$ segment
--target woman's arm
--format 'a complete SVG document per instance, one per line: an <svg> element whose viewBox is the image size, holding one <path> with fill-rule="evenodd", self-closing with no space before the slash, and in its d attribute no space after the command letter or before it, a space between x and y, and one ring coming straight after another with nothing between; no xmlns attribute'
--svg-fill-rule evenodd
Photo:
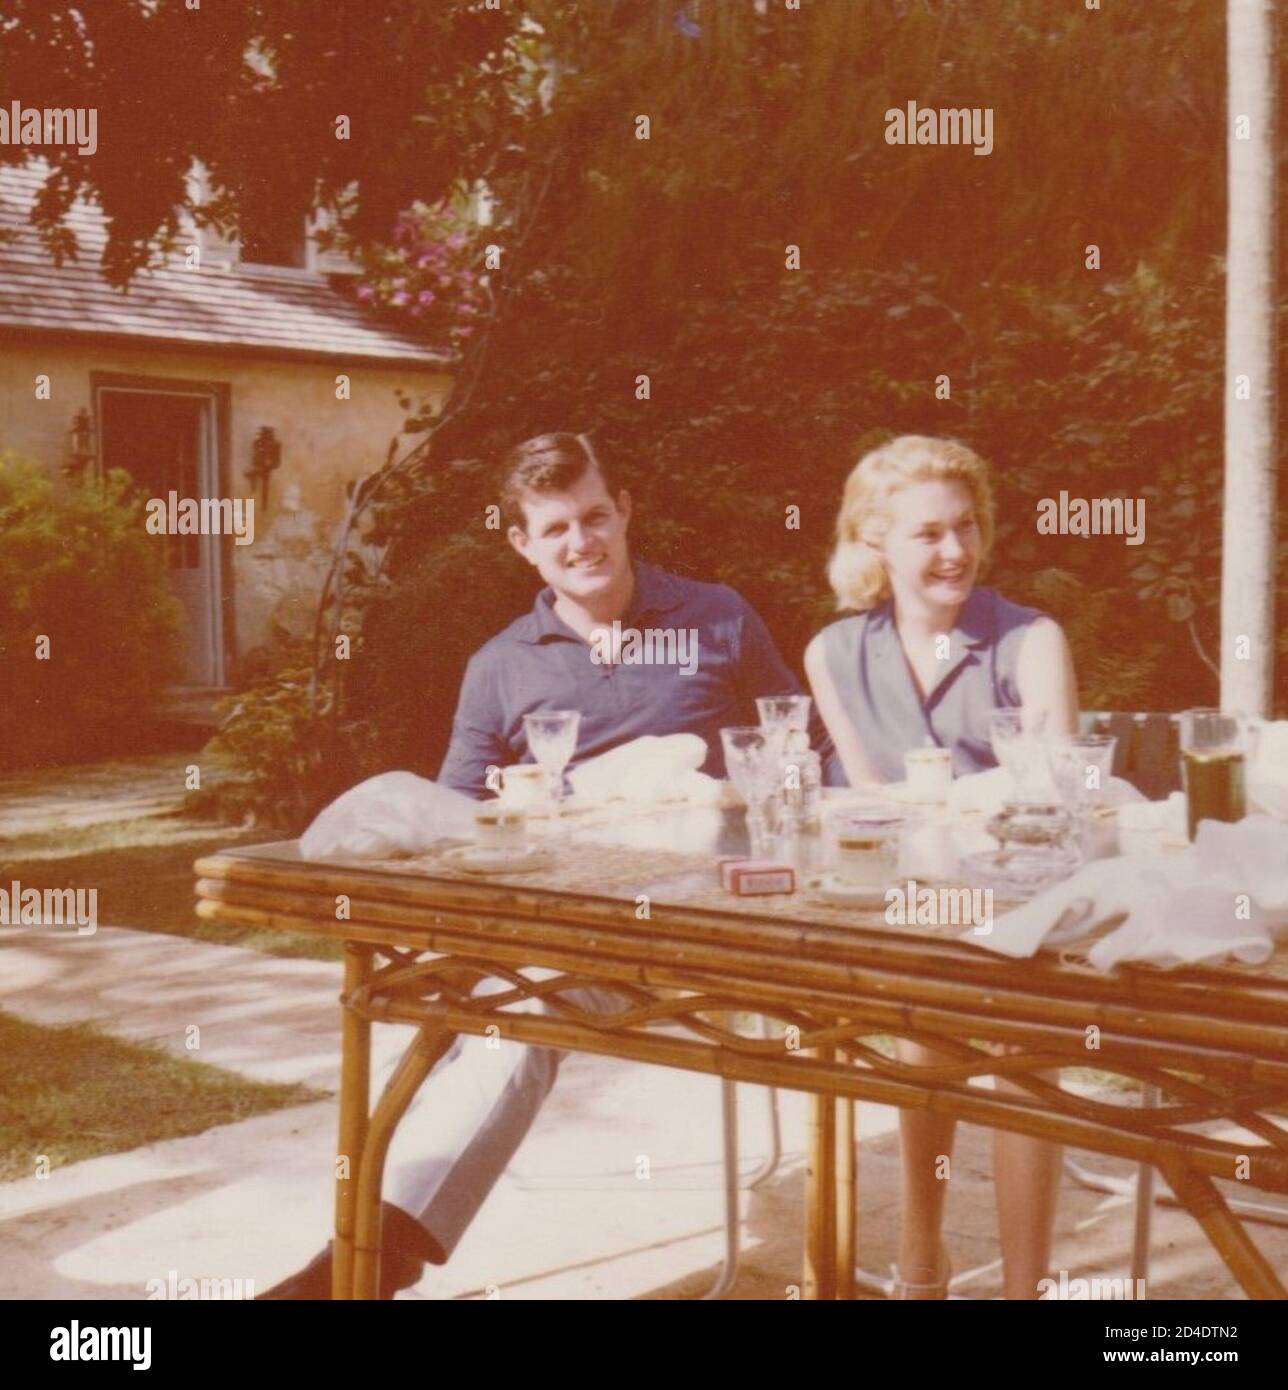
<svg viewBox="0 0 1288 1390"><path fill-rule="evenodd" d="M868 759L856 730L837 693L828 671L822 636L818 634L809 642L804 654L804 665L815 706L824 722L851 786L883 781Z"/></svg>
<svg viewBox="0 0 1288 1390"><path fill-rule="evenodd" d="M1043 617L1034 621L1023 636L1018 656L1016 678L1026 725L1031 717L1034 731L1056 734L1077 734L1079 730L1077 681L1069 646L1062 628L1052 619Z"/></svg>

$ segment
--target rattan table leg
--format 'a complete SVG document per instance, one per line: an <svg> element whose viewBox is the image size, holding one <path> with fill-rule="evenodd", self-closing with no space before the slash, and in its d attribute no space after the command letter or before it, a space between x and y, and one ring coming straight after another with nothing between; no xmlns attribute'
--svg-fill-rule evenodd
<svg viewBox="0 0 1288 1390"><path fill-rule="evenodd" d="M836 1244L837 1298L845 1300L853 1299L856 1237L856 1104L850 1097L836 1098Z"/></svg>
<svg viewBox="0 0 1288 1390"><path fill-rule="evenodd" d="M351 1299L354 1261L355 1211L362 1150L365 1142L369 1107L371 1022L349 1007L342 1008L342 1041L335 1207L335 1234L332 1265L332 1298ZM347 999L369 982L373 967L373 949L368 945L347 941L344 950L343 998Z"/></svg>
<svg viewBox="0 0 1288 1390"><path fill-rule="evenodd" d="M1241 1222L1229 1209L1211 1177L1194 1169L1186 1163L1183 1154L1167 1154L1158 1163L1177 1199L1202 1226L1210 1241L1248 1296L1253 1299L1287 1299L1288 1292L1267 1260L1248 1235Z"/></svg>
<svg viewBox="0 0 1288 1390"><path fill-rule="evenodd" d="M381 1243L381 1189L386 1158L395 1130L420 1086L435 1064L448 1050L455 1035L440 1024L426 1024L418 1030L417 1036L399 1061L376 1106L369 1123L359 1171L355 1219L353 1299L373 1299L378 1295Z"/></svg>
<svg viewBox="0 0 1288 1390"><path fill-rule="evenodd" d="M836 1180L836 1099L833 1095L812 1093L810 1099L807 1152L804 1272L804 1298L818 1300L833 1300L837 1297Z"/></svg>

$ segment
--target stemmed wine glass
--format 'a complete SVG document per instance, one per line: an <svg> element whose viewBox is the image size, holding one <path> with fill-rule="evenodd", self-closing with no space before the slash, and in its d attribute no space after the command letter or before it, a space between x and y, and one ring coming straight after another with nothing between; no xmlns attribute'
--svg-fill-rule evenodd
<svg viewBox="0 0 1288 1390"><path fill-rule="evenodd" d="M1048 794L1043 784L1046 767L1042 735L1046 720L1046 711L1035 715L1017 707L993 709L989 719L990 742L999 765L1011 773L1015 786L1015 800L1020 801L1044 800Z"/></svg>
<svg viewBox="0 0 1288 1390"><path fill-rule="evenodd" d="M580 710L544 710L523 715L523 721L529 750L547 776L552 808L552 820L558 825L563 791L564 772L576 749L580 720Z"/></svg>
<svg viewBox="0 0 1288 1390"><path fill-rule="evenodd" d="M784 752L788 733L794 730L807 731L811 706L811 697L804 695L757 696L756 703L761 727L778 740L778 751L780 755Z"/></svg>
<svg viewBox="0 0 1288 1390"><path fill-rule="evenodd" d="M1065 805L1074 815L1078 845L1083 858L1091 857L1092 809L1103 800L1103 791L1109 780L1117 741L1115 736L1099 734L1078 735L1049 737L1046 742L1048 764L1058 792Z"/></svg>
<svg viewBox="0 0 1288 1390"><path fill-rule="evenodd" d="M756 725L721 728L727 773L747 804L746 821L753 855L764 853L768 847L769 833L768 807L777 789L779 770L779 747L776 735Z"/></svg>

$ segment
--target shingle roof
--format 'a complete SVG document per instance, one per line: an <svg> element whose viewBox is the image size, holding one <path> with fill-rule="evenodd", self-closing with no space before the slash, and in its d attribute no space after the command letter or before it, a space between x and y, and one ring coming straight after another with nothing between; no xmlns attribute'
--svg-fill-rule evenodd
<svg viewBox="0 0 1288 1390"><path fill-rule="evenodd" d="M78 200L65 219L79 243L78 259L55 267L27 216L45 175L41 165L0 165L0 226L16 230L17 240L0 240L0 328L98 338L164 340L204 349L235 347L268 356L395 361L410 367L445 366L452 360L449 352L373 320L369 312L331 287L325 278L259 266L253 271L205 266L195 270L175 266L138 273L124 294L107 283L98 266L107 231L100 207Z"/></svg>

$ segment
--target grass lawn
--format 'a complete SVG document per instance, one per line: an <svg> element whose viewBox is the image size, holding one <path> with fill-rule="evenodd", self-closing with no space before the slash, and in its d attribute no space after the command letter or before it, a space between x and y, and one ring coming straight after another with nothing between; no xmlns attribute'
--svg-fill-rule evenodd
<svg viewBox="0 0 1288 1390"><path fill-rule="evenodd" d="M0 780L0 838L5 842L3 881L18 880L24 887L97 889L99 924L181 935L208 942L234 944L280 956L332 960L342 958L341 944L293 932L234 927L202 922L194 915L194 859L223 847L272 839L273 835L190 819L179 810L182 772L178 764L191 754L128 764L132 777L113 764L30 773Z"/></svg>
<svg viewBox="0 0 1288 1390"><path fill-rule="evenodd" d="M33 1176L38 1156L46 1156L50 1170L80 1160L205 1131L210 1128L323 1097L328 1093L298 1084L272 1084L253 1081L205 1063L177 1058L158 1048L120 1041L87 1024L44 1028L0 1012L0 1182Z"/></svg>

